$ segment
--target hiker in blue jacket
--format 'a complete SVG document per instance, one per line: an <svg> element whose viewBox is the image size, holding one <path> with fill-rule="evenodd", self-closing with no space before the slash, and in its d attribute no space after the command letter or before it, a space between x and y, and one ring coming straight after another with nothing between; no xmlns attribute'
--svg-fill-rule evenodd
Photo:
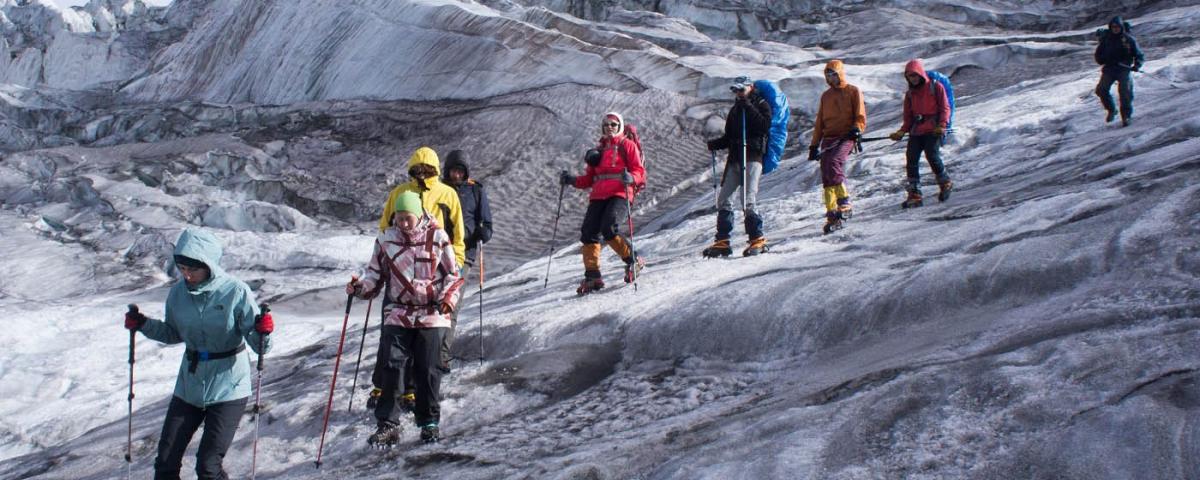
<svg viewBox="0 0 1200 480"><path fill-rule="evenodd" d="M204 429L197 454L196 471L198 479L228 479L221 462L230 446L251 392L252 376L249 355L243 354L247 346L260 355L269 350L273 321L269 314L261 315L252 292L247 284L227 274L220 266L222 248L217 238L205 231L185 229L174 247L174 260L183 280L169 289L163 320L148 318L133 309L125 315L125 328L141 332L148 338L167 344L184 343L186 347L159 441L154 466L156 480L178 479L184 453L194 433L203 423Z"/></svg>

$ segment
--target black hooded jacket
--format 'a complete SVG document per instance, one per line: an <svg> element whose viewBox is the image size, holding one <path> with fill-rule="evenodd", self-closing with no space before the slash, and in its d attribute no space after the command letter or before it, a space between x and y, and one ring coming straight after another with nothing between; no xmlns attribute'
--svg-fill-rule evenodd
<svg viewBox="0 0 1200 480"><path fill-rule="evenodd" d="M454 150L449 153L443 169L443 183L454 186L449 182L449 171L454 168L459 168L465 173L463 182L454 187L458 194L461 206L464 226L466 227L464 234L464 242L467 248L467 262L475 261L474 251L479 243L487 243L492 235L492 217L486 192L483 184L471 178L466 154L460 150Z"/></svg>
<svg viewBox="0 0 1200 480"><path fill-rule="evenodd" d="M1110 21L1109 25L1117 25L1121 28L1121 32L1115 34L1110 31L1105 31L1095 52L1095 60L1098 64L1103 65L1105 70L1116 73L1116 69L1124 70L1139 69L1145 58L1136 41L1128 31L1129 27L1119 15Z"/></svg>

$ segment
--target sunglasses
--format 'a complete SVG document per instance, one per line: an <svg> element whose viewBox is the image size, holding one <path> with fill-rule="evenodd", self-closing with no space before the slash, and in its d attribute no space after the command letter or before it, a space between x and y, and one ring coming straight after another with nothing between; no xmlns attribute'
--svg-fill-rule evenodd
<svg viewBox="0 0 1200 480"><path fill-rule="evenodd" d="M838 74L836 71L832 70L826 70L824 73L825 76L830 77L837 76Z"/></svg>
<svg viewBox="0 0 1200 480"><path fill-rule="evenodd" d="M615 122L606 122L602 123L602 126L611 127L619 127L620 125L619 123Z"/></svg>

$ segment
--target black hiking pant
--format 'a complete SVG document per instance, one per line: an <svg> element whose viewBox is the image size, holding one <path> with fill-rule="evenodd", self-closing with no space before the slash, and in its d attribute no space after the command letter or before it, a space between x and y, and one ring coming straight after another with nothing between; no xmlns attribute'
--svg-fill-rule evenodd
<svg viewBox="0 0 1200 480"><path fill-rule="evenodd" d="M590 201L587 208L580 230L580 241L585 244L606 242L620 235L620 225L627 220L629 213L629 204L625 198L615 196L607 199Z"/></svg>
<svg viewBox="0 0 1200 480"><path fill-rule="evenodd" d="M377 355L377 367L382 393L374 412L378 421L401 425L400 397L404 394L404 386L410 377L416 391L415 421L419 426L438 422L440 418L440 385L442 373L439 368L442 339L447 328L407 328L391 325L383 325L379 349ZM405 367L411 360L412 366L411 372Z"/></svg>
<svg viewBox="0 0 1200 480"><path fill-rule="evenodd" d="M229 478L222 468L222 461L234 438L235 433L246 406L248 398L219 403L203 408L197 407L173 396L169 404L159 442L157 455L154 462L155 480L179 480L183 457L193 435L202 423L204 428L196 457L196 472L198 480L225 480Z"/></svg>
<svg viewBox="0 0 1200 480"><path fill-rule="evenodd" d="M1114 82L1118 84L1118 94L1120 102L1120 114L1123 119L1131 118L1133 114L1133 102L1134 98L1133 83L1130 70L1118 67L1110 68L1106 66L1102 71L1102 75L1095 92L1108 112L1117 112L1117 107L1111 94L1111 88Z"/></svg>
<svg viewBox="0 0 1200 480"><path fill-rule="evenodd" d="M924 135L910 135L907 146L906 155L906 170L909 192L920 193L919 163L921 154L923 153L939 183L950 180L940 155L941 137L933 134Z"/></svg>

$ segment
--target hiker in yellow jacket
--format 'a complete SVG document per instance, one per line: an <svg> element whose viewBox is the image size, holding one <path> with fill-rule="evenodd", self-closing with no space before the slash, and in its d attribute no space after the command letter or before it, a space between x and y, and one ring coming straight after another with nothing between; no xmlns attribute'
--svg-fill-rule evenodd
<svg viewBox="0 0 1200 480"><path fill-rule="evenodd" d="M395 200L402 192L409 191L417 193L421 196L423 208L436 220L441 228L450 236L456 259L458 265L466 265L463 218L459 199L456 190L440 181L441 174L438 157L435 151L428 147L421 147L414 152L408 163L408 172L411 180L395 187L388 196L379 224L380 232L384 231L390 226Z"/></svg>

